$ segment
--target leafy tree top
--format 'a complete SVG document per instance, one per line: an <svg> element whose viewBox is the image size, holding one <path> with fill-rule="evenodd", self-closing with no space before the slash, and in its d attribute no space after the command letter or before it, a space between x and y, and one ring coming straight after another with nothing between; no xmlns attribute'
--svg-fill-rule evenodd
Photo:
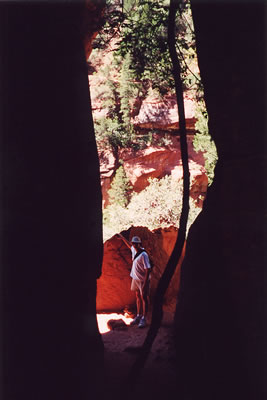
<svg viewBox="0 0 267 400"><path fill-rule="evenodd" d="M106 23L102 31L94 44L94 48L102 48L106 46L112 38L117 37L118 39L115 54L118 64L129 54L132 62L129 66L129 70L139 82L149 81L154 89L156 89L163 95L174 89L174 82L172 69L167 42L167 30L169 1L161 0L131 0L120 2L107 0L106 19ZM192 89L199 90L200 81L197 67L195 45L195 41L189 1L185 0L181 6L180 13L177 17L176 25L177 41L177 50L182 67L184 85L185 89Z"/></svg>

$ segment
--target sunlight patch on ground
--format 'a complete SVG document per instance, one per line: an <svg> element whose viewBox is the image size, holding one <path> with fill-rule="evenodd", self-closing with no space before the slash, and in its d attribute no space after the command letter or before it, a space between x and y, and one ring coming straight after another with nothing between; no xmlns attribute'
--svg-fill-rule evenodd
<svg viewBox="0 0 267 400"><path fill-rule="evenodd" d="M112 313L108 314L97 314L97 320L99 332L102 334L107 332L111 330L110 329L107 324L108 321L112 319L117 319L115 320L121 319L128 325L130 324L133 319L125 316L122 314L115 313Z"/></svg>

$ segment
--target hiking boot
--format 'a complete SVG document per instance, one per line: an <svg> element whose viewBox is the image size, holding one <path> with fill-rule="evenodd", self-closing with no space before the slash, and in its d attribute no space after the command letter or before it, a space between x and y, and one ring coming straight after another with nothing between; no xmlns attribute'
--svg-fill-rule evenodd
<svg viewBox="0 0 267 400"><path fill-rule="evenodd" d="M144 328L146 326L146 322L145 317L142 317L140 320L139 325L138 323L138 328Z"/></svg>
<svg viewBox="0 0 267 400"><path fill-rule="evenodd" d="M131 326L139 324L141 317L140 315L137 315L130 324Z"/></svg>

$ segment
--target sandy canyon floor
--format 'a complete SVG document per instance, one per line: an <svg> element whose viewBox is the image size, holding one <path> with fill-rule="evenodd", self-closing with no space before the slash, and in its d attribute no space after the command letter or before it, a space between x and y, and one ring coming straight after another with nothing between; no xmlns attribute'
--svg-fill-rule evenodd
<svg viewBox="0 0 267 400"><path fill-rule="evenodd" d="M141 329L136 326L131 326L127 325L122 328L117 328L101 334L104 345L105 369L105 384L101 389L105 391L106 395L105 397L111 399L125 398L130 399L164 399L172 397L177 390L177 376L174 370L174 352L172 340L172 326L173 314L166 314L164 318L145 365L140 374L135 390L129 385L123 389L123 385L130 372L132 366L139 353L139 350L144 341L148 331L148 327ZM102 331L108 330L102 327ZM125 390L128 393L121 393Z"/></svg>

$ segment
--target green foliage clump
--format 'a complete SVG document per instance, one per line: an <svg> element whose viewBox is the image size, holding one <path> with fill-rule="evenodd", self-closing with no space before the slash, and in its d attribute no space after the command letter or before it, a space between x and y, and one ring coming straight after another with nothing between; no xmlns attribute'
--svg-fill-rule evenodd
<svg viewBox="0 0 267 400"><path fill-rule="evenodd" d="M107 0L109 5L105 27L95 42L92 57L101 52L112 38L116 38L116 46L111 63L101 69L104 76L103 82L100 86L98 97L103 108L106 112L105 116L95 121L95 128L98 147L102 148L107 146L112 149L118 166L119 148L126 147L136 150L143 148L152 143L154 136L152 131L142 136L137 134L131 121L134 116L138 114L140 104L150 91L157 92L160 97L174 93L174 79L167 41L167 32L169 5L169 1L161 0L125 0L121 3ZM130 197L131 189L124 170L120 167L115 176L109 193L110 204L104 211L104 235L106 239L115 233L136 225L146 226L150 229L172 225L178 227L182 204L182 181L176 182L167 176L159 180L155 179L151 180L149 186L140 193L134 193ZM196 133L194 141L195 150L204 152L206 170L210 184L213 180L214 170L217 159L216 149L208 134L207 114L203 105L203 88L200 81L196 59L195 40L189 0L180 3L180 11L176 21L176 48L181 65L184 90L190 90L191 94L200 104L197 114ZM190 198L189 228L200 210ZM167 136L156 144L167 146L172 142Z"/></svg>
<svg viewBox="0 0 267 400"><path fill-rule="evenodd" d="M99 147L108 146L112 148L115 158L119 147L130 147L136 150L144 147L152 141L151 132L146 136L138 136L130 119L139 113L138 106L147 95L150 90L157 92L160 98L165 95L174 93L174 80L167 40L169 1L163 0L129 0L122 2L111 0L107 0L106 17L105 15L106 24L94 43L94 49L91 56L91 60L97 58L113 38L117 38L111 64L103 68L105 78L99 90L103 108L107 109L107 115L95 121L96 138ZM195 41L190 5L189 0L181 2L176 22L177 50L181 65L184 88L195 92L196 97L201 85L197 67Z"/></svg>
<svg viewBox="0 0 267 400"><path fill-rule="evenodd" d="M114 205L114 204L118 205L122 207L126 207L129 204L132 187L129 178L128 178L122 165L117 169L117 170L111 185L111 187L108 192L110 204Z"/></svg>
<svg viewBox="0 0 267 400"><path fill-rule="evenodd" d="M150 139L142 136L141 140L137 135L131 122L131 113L133 112L135 99L145 95L146 91L145 87L139 82L135 81L131 71L131 58L128 54L120 63L120 67L117 66L118 59L113 58L111 64L104 66L101 70L104 77L104 82L98 89L97 99L101 101L102 108L106 110L106 115L95 120L95 126L96 140L99 148L108 147L112 149L115 157L118 155L118 148L132 147L136 149L141 148L145 141ZM116 70L116 78L111 74Z"/></svg>
<svg viewBox="0 0 267 400"><path fill-rule="evenodd" d="M208 183L210 186L213 181L214 177L214 170L218 159L216 147L214 142L211 138L209 134L208 123L208 115L203 103L200 102L196 113L197 121L195 125L196 133L194 137L193 145L196 152L200 151L204 153L205 163L205 168L207 173L208 179Z"/></svg>
<svg viewBox="0 0 267 400"><path fill-rule="evenodd" d="M162 4L162 1L151 1L135 0L127 9L121 32L122 39L118 48L117 53L124 57L129 53L134 61L134 71L137 79L141 81L148 79L151 81L153 88L159 88L164 93L168 92L170 86L173 86L173 82L167 43L168 6Z"/></svg>
<svg viewBox="0 0 267 400"><path fill-rule="evenodd" d="M120 60L121 66L118 84L118 91L120 102L120 110L123 121L126 127L131 123L131 113L132 103L135 99L135 98L140 96L140 92L142 91L142 84L136 81L132 68L133 61L130 55L131 54L127 54L124 59Z"/></svg>
<svg viewBox="0 0 267 400"><path fill-rule="evenodd" d="M133 0L128 2L127 7L124 7L124 19L121 25L121 40L116 53L124 57L130 54L133 61L133 68L136 78L140 81L150 80L153 89L157 89L163 96L174 89L174 79L167 41L168 25L169 3L164 0ZM190 65L196 61L195 39L193 31L193 26L189 1L185 1L180 5L179 14L176 20L177 51L180 61L184 84L185 88L191 88L200 82L199 76L191 71Z"/></svg>
<svg viewBox="0 0 267 400"><path fill-rule="evenodd" d="M139 193L134 194L128 208L129 212L129 216L135 216L130 222L136 225L144 224L146 226L150 229L154 229L157 227L161 227L173 225L177 226L179 222L179 218L182 205L182 181L176 181L174 182L171 176L166 176L161 179L149 179L149 186Z"/></svg>
<svg viewBox="0 0 267 400"><path fill-rule="evenodd" d="M131 226L145 226L151 230L163 227L174 226L179 227L179 222L182 206L182 190L183 192L182 180L175 180L170 176L166 176L160 179L149 179L149 184L144 190L139 193L134 192L130 200L129 204L125 207L115 203L108 206L104 211L104 240L118 232L127 229ZM190 197L190 210L188 222L188 230L201 209L195 206L194 202Z"/></svg>

